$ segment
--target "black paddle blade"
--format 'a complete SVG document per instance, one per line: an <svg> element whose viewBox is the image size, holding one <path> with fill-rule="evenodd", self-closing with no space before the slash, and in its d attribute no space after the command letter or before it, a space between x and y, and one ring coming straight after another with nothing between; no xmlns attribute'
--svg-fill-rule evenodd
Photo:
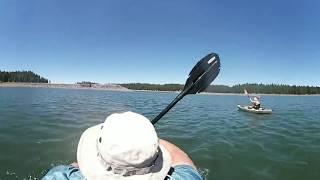
<svg viewBox="0 0 320 180"><path fill-rule="evenodd" d="M199 93L205 90L217 76L219 74L220 70L220 59L217 53L210 53L201 59L195 66L191 71L184 87L183 91L187 91L184 93L189 94L194 94Z"/></svg>
<svg viewBox="0 0 320 180"><path fill-rule="evenodd" d="M215 78L216 78L220 71L220 60L218 54L214 53L211 53L206 56L199 61L191 71L185 85L183 90L165 109L161 111L161 113L152 120L152 124L154 124L160 119L177 103L186 95L189 94L195 94L201 92L206 89Z"/></svg>

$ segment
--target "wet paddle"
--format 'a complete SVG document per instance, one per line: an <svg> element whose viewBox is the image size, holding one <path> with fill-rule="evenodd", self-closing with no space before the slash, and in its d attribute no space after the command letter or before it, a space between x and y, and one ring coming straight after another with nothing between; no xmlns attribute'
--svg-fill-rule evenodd
<svg viewBox="0 0 320 180"><path fill-rule="evenodd" d="M151 121L153 125L154 124L160 119L178 102L186 95L199 93L205 90L218 75L220 71L220 59L217 53L210 53L201 59L193 68L189 74L188 79L187 79L183 90L165 109L157 116Z"/></svg>

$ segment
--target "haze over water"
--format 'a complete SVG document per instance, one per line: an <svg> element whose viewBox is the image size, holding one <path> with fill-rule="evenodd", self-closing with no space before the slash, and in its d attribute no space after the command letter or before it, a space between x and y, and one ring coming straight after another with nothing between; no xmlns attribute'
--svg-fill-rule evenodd
<svg viewBox="0 0 320 180"><path fill-rule="evenodd" d="M238 111L236 105L249 103L247 97L243 96L223 95L219 96L211 95L192 95L186 97L173 108L156 126L160 137L171 141L184 149L191 157L203 175L208 179L241 180L256 179L285 180L320 179L320 96L262 96L263 105L274 110L272 115L258 115ZM103 122L108 115L115 112L132 111L140 113L151 119L159 113L177 94L173 93L131 92L122 92L83 90L31 88L0 88L0 179L29 179L40 178L53 166L61 164L68 164L76 160L76 150L78 141L82 132L90 126Z"/></svg>

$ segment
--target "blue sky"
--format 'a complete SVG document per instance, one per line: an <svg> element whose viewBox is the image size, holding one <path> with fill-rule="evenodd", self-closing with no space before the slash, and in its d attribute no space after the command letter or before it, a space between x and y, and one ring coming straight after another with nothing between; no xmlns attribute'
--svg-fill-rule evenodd
<svg viewBox="0 0 320 180"><path fill-rule="evenodd" d="M145 82L150 83L184 83L187 75L197 61L211 51L220 54L222 66L221 73L214 83L231 85L241 83L277 83L320 86L320 59L319 43L320 22L319 1L273 0L264 1L250 0L237 1L221 0L216 1L176 0L159 1L151 0L114 0L110 1L48 0L0 0L0 70L31 70L47 78L56 83L72 83L84 80L105 83Z"/></svg>

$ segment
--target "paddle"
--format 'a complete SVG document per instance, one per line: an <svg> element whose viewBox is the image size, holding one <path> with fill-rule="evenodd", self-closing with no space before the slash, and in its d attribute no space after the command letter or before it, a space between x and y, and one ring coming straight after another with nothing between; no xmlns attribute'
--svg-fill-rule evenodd
<svg viewBox="0 0 320 180"><path fill-rule="evenodd" d="M250 98L249 94L246 89L244 89L244 93L248 96L249 100Z"/></svg>
<svg viewBox="0 0 320 180"><path fill-rule="evenodd" d="M217 53L210 53L201 59L193 68L189 74L189 76L187 80L186 81L183 91L157 116L151 121L153 125L154 124L160 119L178 102L186 95L199 93L205 90L217 76L219 74L220 70L220 59Z"/></svg>
<svg viewBox="0 0 320 180"><path fill-rule="evenodd" d="M251 101L251 99L249 94L245 88L244 91L245 95L246 94L249 99L250 103ZM253 107L249 106L247 106L251 109Z"/></svg>

